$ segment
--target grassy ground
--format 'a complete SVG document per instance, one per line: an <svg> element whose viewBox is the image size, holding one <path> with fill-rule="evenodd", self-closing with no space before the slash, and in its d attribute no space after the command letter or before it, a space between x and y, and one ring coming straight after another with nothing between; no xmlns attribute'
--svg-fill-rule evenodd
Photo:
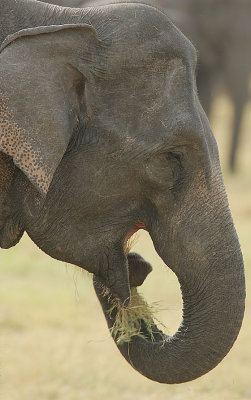
<svg viewBox="0 0 251 400"><path fill-rule="evenodd" d="M251 399L251 385L250 381L251 365L251 300L250 296L251 276L251 248L250 244L251 224L251 140L250 136L251 122L251 105L248 105L244 124L239 163L239 172L232 176L224 174L231 207L245 258L247 282L247 309L242 331L233 349L220 365L207 375L193 382L180 385L162 385L149 381L136 372L123 360L109 336L101 310L94 294L90 279L75 268L51 259L39 251L26 236L19 245L7 251L0 250L1 279L0 305L0 399L7 400L98 400L103 399L120 400L162 400L166 399L179 400L246 400ZM175 331L180 322L181 310L181 299L176 278L162 263L155 253L147 234L142 233L134 248L154 264L154 271L141 289L148 301L159 301L168 308L160 316L171 332ZM220 147L224 167L229 139L226 135L229 126L224 122L226 117L230 120L231 108L224 98L220 98L213 110L213 125Z"/></svg>

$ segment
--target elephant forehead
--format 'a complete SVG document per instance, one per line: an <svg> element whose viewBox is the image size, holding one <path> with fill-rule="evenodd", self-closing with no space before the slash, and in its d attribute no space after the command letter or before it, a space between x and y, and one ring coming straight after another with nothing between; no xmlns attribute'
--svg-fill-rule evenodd
<svg viewBox="0 0 251 400"><path fill-rule="evenodd" d="M174 25L166 14L153 6L137 3L120 3L116 4L112 4L108 5L104 8L101 7L102 11L100 14L100 18L95 18L95 28L99 34L108 40L109 38L113 41L120 40L124 37L135 40L139 43L145 40L158 37L160 33L164 31L171 34L174 27Z"/></svg>
<svg viewBox="0 0 251 400"><path fill-rule="evenodd" d="M105 14L101 13L99 18L91 23L97 31L99 38L104 45L98 56L99 62L92 66L99 73L107 77L121 74L125 74L132 69L137 68L155 70L157 69L164 70L166 64L173 59L181 58L185 65L190 65L196 62L196 52L193 46L190 42L173 24L166 14L153 7L139 4L128 4L123 4L124 9L119 5L110 5L105 8Z"/></svg>
<svg viewBox="0 0 251 400"><path fill-rule="evenodd" d="M101 14L102 18L95 21L94 26L98 33L99 38L108 45L108 59L110 64L119 59L122 66L127 67L127 65L151 63L160 58L169 59L176 57L182 57L188 64L196 55L195 49L188 39L175 27L167 15L163 12L152 6L135 3L126 3L122 4L107 5L105 15ZM107 19L107 23L103 22Z"/></svg>

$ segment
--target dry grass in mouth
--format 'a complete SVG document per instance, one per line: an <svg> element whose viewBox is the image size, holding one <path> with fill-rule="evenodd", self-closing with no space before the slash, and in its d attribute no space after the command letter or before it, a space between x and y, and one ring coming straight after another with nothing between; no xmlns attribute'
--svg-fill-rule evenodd
<svg viewBox="0 0 251 400"><path fill-rule="evenodd" d="M153 322L154 318L161 326L166 327L155 317L161 309L160 305L157 302L150 305L146 302L142 295L138 292L136 288L131 288L131 299L129 305L125 307L118 299L114 298L111 302L111 306L108 312L109 316L116 309L116 315L115 322L111 330L111 334L115 339L117 344L129 343L133 336L138 336L143 338L150 337L152 341L154 341ZM78 292L76 282L79 275L90 278L94 275L85 270L73 265L69 265L74 268L73 278L76 289L76 294L78 298ZM131 238L127 240L125 251L126 254L130 253L138 239L137 235L135 233ZM66 268L68 271L69 264L65 263ZM142 322L144 325L144 332L142 332Z"/></svg>
<svg viewBox="0 0 251 400"><path fill-rule="evenodd" d="M142 295L138 292L136 288L131 288L131 299L129 305L125 307L115 297L111 302L112 306L108 311L109 316L116 309L116 315L114 324L110 331L117 344L129 343L134 335L143 338L149 337L154 342L154 335L153 328L154 324L153 319L154 319L164 327L164 325L156 318L156 314L160 311L159 303L154 303L150 305L145 301ZM144 332L142 332L142 323L144 323Z"/></svg>
<svg viewBox="0 0 251 400"><path fill-rule="evenodd" d="M138 239L137 233L133 233L135 234L133 235L127 240L126 245L125 252L126 254L131 252L133 247L134 247Z"/></svg>

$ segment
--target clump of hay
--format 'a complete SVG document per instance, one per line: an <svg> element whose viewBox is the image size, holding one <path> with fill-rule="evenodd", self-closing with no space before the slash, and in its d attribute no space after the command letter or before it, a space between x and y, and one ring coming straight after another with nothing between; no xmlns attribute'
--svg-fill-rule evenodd
<svg viewBox="0 0 251 400"><path fill-rule="evenodd" d="M125 307L118 299L114 298L111 301L111 308L107 311L108 315L116 312L115 321L114 325L110 330L118 345L125 343L129 343L134 336L145 338L150 338L153 342L154 340L154 320L163 327L166 328L164 324L158 320L156 316L161 309L159 303L155 302L150 305L146 302L141 294L133 287L131 290L131 296L130 303ZM92 274L85 270L76 266L72 265L70 266L74 267L73 278L75 284L77 297L79 297L76 282L77 276L81 275L88 278L92 276ZM131 238L126 241L125 253L130 253L138 238L136 233ZM67 272L68 270L69 264L65 264ZM104 295L110 293L105 290Z"/></svg>
<svg viewBox="0 0 251 400"><path fill-rule="evenodd" d="M143 338L149 338L154 342L154 334L153 327L155 326L153 320L154 319L163 326L164 326L156 317L156 315L160 310L158 303L153 303L152 305L148 305L141 294L139 294L136 288L131 288L131 298L130 302L127 306L123 306L120 301L114 298L111 302L112 305L107 314L111 315L111 313L116 312L115 322L111 330L111 334L115 339L117 344L129 343L134 335ZM143 324L144 328L142 329Z"/></svg>

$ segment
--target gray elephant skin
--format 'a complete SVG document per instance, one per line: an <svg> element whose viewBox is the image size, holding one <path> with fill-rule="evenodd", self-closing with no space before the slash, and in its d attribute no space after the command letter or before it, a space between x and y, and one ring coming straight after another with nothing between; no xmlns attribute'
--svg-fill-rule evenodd
<svg viewBox="0 0 251 400"><path fill-rule="evenodd" d="M245 106L250 97L248 81L251 73L251 47L249 41L251 34L251 26L250 22L251 12L251 2L247 0L168 0L152 0L147 2L164 9L174 22L197 48L199 56L199 67L197 73L197 82L200 100L207 115L210 116L211 103L218 86L220 86L226 90L232 101L234 113L232 132L229 134L231 142L229 158L229 166L231 171L235 172L238 146L240 139L241 126ZM111 0L55 0L54 3L73 7L99 5L115 2Z"/></svg>
<svg viewBox="0 0 251 400"><path fill-rule="evenodd" d="M106 314L110 299L115 297L127 305L130 298L130 286L140 285L152 268L137 254L125 254L126 238L143 226L149 233L157 252L178 277L183 295L183 321L174 336L165 336L156 328L154 339L134 337L129 344L118 345L120 352L135 369L150 379L164 383L179 383L195 379L215 367L229 351L237 337L243 319L245 296L245 288L242 255L230 212L221 173L217 146L206 116L198 100L195 77L196 52L193 46L173 24L164 13L151 6L131 3L81 9L64 8L30 0L1 0L0 7L0 210L0 244L2 248L9 248L18 242L25 231L42 250L54 258L77 265L93 273L95 289L110 327L115 316ZM108 289L109 297L101 293L101 285Z"/></svg>

